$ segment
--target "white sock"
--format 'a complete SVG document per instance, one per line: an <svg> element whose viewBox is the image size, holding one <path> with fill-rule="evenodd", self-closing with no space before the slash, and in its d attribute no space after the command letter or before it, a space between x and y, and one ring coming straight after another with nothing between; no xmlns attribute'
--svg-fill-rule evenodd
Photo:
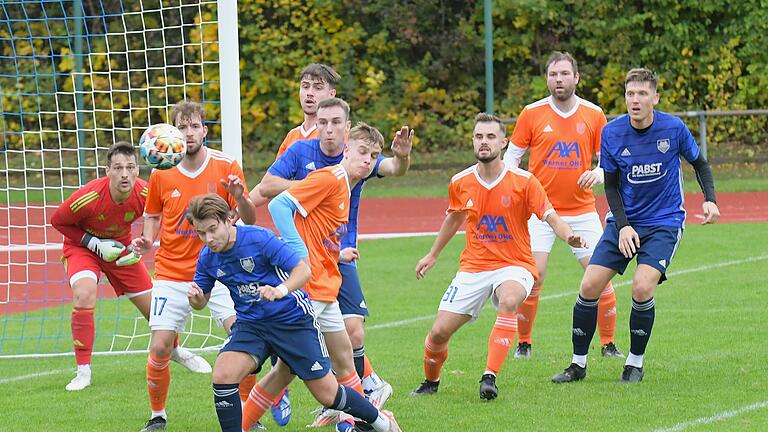
<svg viewBox="0 0 768 432"><path fill-rule="evenodd" d="M167 419L167 415L165 409L164 409L160 411L152 411L151 418L160 417Z"/></svg>
<svg viewBox="0 0 768 432"><path fill-rule="evenodd" d="M78 365L77 368L77 372L78 374L82 374L91 375L91 371L90 364L86 364L84 365Z"/></svg>
<svg viewBox="0 0 768 432"><path fill-rule="evenodd" d="M634 366L640 368L644 367L643 366L643 361L644 355L636 355L630 352L629 353L626 358L625 365L627 365Z"/></svg>
<svg viewBox="0 0 768 432"><path fill-rule="evenodd" d="M587 359L587 355L578 355L574 354L572 358L572 363L574 363L583 368L586 368Z"/></svg>
<svg viewBox="0 0 768 432"><path fill-rule="evenodd" d="M496 377L496 373L493 373L495 372L489 370L485 370L484 375L494 375L492 376Z"/></svg>
<svg viewBox="0 0 768 432"><path fill-rule="evenodd" d="M388 418L379 412L377 419L370 425L378 432L387 432L390 427L390 422Z"/></svg>

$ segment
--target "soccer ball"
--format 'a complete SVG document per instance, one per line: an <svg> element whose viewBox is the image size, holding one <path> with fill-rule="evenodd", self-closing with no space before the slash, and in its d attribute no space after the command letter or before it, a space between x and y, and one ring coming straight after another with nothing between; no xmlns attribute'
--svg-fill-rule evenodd
<svg viewBox="0 0 768 432"><path fill-rule="evenodd" d="M169 169L179 164L185 156L187 149L186 141L182 134L175 126L168 124L156 124L150 126L141 136L139 144L139 150L141 155L150 167L157 169L162 170Z"/></svg>

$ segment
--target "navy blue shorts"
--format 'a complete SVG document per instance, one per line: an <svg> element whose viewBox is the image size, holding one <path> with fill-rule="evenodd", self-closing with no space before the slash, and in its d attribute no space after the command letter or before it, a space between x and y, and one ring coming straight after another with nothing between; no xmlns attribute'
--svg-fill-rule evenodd
<svg viewBox="0 0 768 432"><path fill-rule="evenodd" d="M666 272L674 256L682 236L682 228L667 226L633 226L640 239L640 246L636 254L638 264L646 264L658 270L662 274L659 284L666 280ZM619 251L618 242L619 234L615 223L611 222L606 225L604 232L595 248L589 263L598 265L615 270L622 275L632 258L628 259Z"/></svg>
<svg viewBox="0 0 768 432"><path fill-rule="evenodd" d="M298 321L287 323L265 323L237 320L232 328L231 335L219 352L234 351L249 353L257 359L258 366L255 372L259 372L266 358L273 354L283 360L290 368L292 373L303 380L312 380L322 378L330 372L330 361L326 347L318 328L314 324L314 319L311 315L307 315Z"/></svg>
<svg viewBox="0 0 768 432"><path fill-rule="evenodd" d="M341 312L344 317L351 316L359 316L364 318L369 315L358 274L356 264L339 263L339 269L342 276L342 282L337 299L339 303L339 307Z"/></svg>

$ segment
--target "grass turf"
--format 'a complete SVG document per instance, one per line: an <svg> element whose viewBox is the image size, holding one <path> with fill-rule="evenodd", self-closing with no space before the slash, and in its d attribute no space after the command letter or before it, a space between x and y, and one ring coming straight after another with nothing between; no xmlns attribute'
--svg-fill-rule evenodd
<svg viewBox="0 0 768 432"><path fill-rule="evenodd" d="M768 317L762 301L768 293L764 269L768 260L768 224L736 224L688 227L670 272L670 280L661 285L656 296L657 318L646 358L646 378L640 385L617 384L623 361L600 358L597 337L593 342L586 381L556 386L548 379L569 364L571 311L582 271L567 249L559 242L553 252L534 333L533 357L524 361L509 357L498 379L500 397L492 402L481 402L478 396L478 381L484 369L487 337L496 315L487 307L478 321L461 329L451 341L449 358L443 370L441 388L436 396L413 399L407 395L422 379L423 339L429 328L439 300L457 268L458 255L463 246L463 235L451 242L425 280L417 282L412 274L416 261L430 248L432 237L362 241L360 271L372 316L368 322L366 350L379 374L394 385L395 393L386 406L394 411L404 431L471 430L630 430L634 431L683 430L687 422L732 411L736 414L691 429L727 431L760 430L768 421L768 404L764 389L768 386L764 363L768 353L761 325ZM6 407L0 417L0 430L139 430L149 415L144 376L145 355L97 356L93 359L94 384L83 392L69 393L62 388L74 374L73 358L0 359L0 403ZM174 363L168 407L170 431L218 430L210 386L210 376L190 373ZM293 419L285 431L302 430L312 419L310 411L317 406L301 383L292 385ZM627 326L630 304L628 277L614 279L618 297L617 344L626 353L629 347ZM69 324L65 312L52 325L62 329L66 338ZM269 430L279 430L269 418L265 422ZM213 362L216 353L207 353L203 355ZM131 314L130 305L122 304L123 311Z"/></svg>

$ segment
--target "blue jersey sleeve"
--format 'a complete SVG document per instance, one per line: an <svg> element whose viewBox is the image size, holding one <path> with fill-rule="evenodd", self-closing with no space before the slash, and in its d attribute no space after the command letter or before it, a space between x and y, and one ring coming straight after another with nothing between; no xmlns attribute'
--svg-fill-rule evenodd
<svg viewBox="0 0 768 432"><path fill-rule="evenodd" d="M604 129L602 133L601 140L601 149L600 156L599 165L604 171L609 172L617 172L619 168L611 153L609 149L611 148L608 142L610 138L610 134Z"/></svg>
<svg viewBox="0 0 768 432"><path fill-rule="evenodd" d="M273 163L268 170L269 174L285 179L291 180L295 178L299 166L298 153L298 146L292 145Z"/></svg>
<svg viewBox="0 0 768 432"><path fill-rule="evenodd" d="M378 157L374 167L372 171L371 175L368 176L366 180L374 177L383 178L383 176L379 175L379 167L381 163L385 158L381 153Z"/></svg>
<svg viewBox="0 0 768 432"><path fill-rule="evenodd" d="M293 268L301 262L301 257L288 245L274 234L269 233L269 237L265 241L263 245L263 253L269 260L271 265L281 269L285 274L279 274L281 280L285 280Z"/></svg>
<svg viewBox="0 0 768 432"><path fill-rule="evenodd" d="M195 274L194 277L194 281L204 293L210 293L214 285L216 278L208 271L215 266L210 265L209 261L210 254L206 253L209 249L205 246L201 251L199 256Z"/></svg>
<svg viewBox="0 0 768 432"><path fill-rule="evenodd" d="M294 213L298 207L287 192L282 192L268 204L268 209L272 217L275 226L285 242L301 257L305 257L309 256L307 248L300 236L296 228L294 218Z"/></svg>
<svg viewBox="0 0 768 432"><path fill-rule="evenodd" d="M678 135L679 149L680 154L689 162L695 161L699 156L699 148L687 126L681 121L679 133Z"/></svg>

